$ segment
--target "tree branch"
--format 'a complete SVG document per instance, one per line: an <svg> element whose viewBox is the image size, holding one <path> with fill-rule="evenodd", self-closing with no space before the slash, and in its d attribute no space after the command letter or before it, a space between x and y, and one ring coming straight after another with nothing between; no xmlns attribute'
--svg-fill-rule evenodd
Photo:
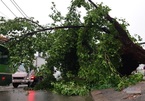
<svg viewBox="0 0 145 101"><path fill-rule="evenodd" d="M68 28L77 28L86 27L84 26L57 26L59 27L54 27L41 29L36 31L30 32L22 36L21 37L17 42L17 43L21 41L27 37L30 36L32 36L40 32L51 30L54 30ZM12 38L6 41L5 42L5 43L9 42L13 39L15 38Z"/></svg>
<svg viewBox="0 0 145 101"><path fill-rule="evenodd" d="M18 21L20 19L24 20L29 21L35 24L42 29L46 29L44 27L40 25L36 22L32 20L25 18L18 18Z"/></svg>
<svg viewBox="0 0 145 101"><path fill-rule="evenodd" d="M31 36L40 32L51 30L63 29L68 28L68 29L72 28L76 28L89 27L94 27L92 26L85 26L81 25L83 26L61 26L48 28L44 28L36 31L30 32L22 36L21 37L18 41L19 42L28 36ZM111 33L110 32L106 27L102 27L101 30L107 33ZM4 43L9 42L13 39L15 38L12 38L8 40Z"/></svg>
<svg viewBox="0 0 145 101"><path fill-rule="evenodd" d="M127 33L122 27L116 20L116 19L113 18L108 14L104 17L111 22L114 26L116 30L117 30L119 34L119 38L124 45L128 45L133 43L130 38L129 38ZM98 6L93 2L91 1L93 0L88 0L97 10ZM124 39L125 38L127 39Z"/></svg>

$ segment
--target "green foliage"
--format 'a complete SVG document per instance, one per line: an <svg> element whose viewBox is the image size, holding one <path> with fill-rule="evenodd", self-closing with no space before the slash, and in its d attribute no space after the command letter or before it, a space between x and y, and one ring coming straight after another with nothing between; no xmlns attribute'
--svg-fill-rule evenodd
<svg viewBox="0 0 145 101"><path fill-rule="evenodd" d="M123 77L119 83L118 84L116 89L119 90L121 90L129 86L129 85L133 85L143 80L143 75L140 73L136 74L135 74L128 76L130 77Z"/></svg>
<svg viewBox="0 0 145 101"><path fill-rule="evenodd" d="M17 64L21 62L25 63L26 69L29 67L32 68L34 68L33 63L32 65L34 58L34 54L36 51L40 51L41 52L46 51L44 47L47 47L43 44L47 43L47 41L44 41L47 37L41 34L44 34L42 33L37 33L37 35L33 36L31 36L27 37L26 34L35 30L40 29L40 25L36 22L34 22L32 18L28 19L24 18L16 18L12 20L9 20L1 19L0 26L0 33L7 36L10 40L5 45L9 48L10 56L10 67L12 67L14 72L17 67L16 63ZM41 27L42 29L42 26Z"/></svg>
<svg viewBox="0 0 145 101"><path fill-rule="evenodd" d="M36 74L34 75L39 76L43 76L44 79L48 77L48 75L52 74L51 73L50 69L48 69L46 65L42 65L40 69L40 66L38 70L36 70Z"/></svg>
<svg viewBox="0 0 145 101"><path fill-rule="evenodd" d="M60 81L62 82L57 82L53 83L52 81L52 85L54 86L54 90L53 91L57 93L59 93L63 95L82 95L82 96L87 94L88 93L88 89L87 89L86 85L79 85L76 83L72 81L73 82L66 82Z"/></svg>
<svg viewBox="0 0 145 101"><path fill-rule="evenodd" d="M40 82L36 85L35 86L33 89L38 90L46 90L51 91L53 87L51 84L51 82L53 82L51 77L46 77L48 78L45 78Z"/></svg>
<svg viewBox="0 0 145 101"><path fill-rule="evenodd" d="M36 86L36 89L50 89L56 92L60 93L64 95L83 95L91 90L96 89L101 89L111 87L118 87L119 90L127 86L136 82L140 81L141 76L137 75L138 78L135 78L135 76L121 78L116 70L122 65L120 60L121 60L120 56L122 53L120 49L122 45L116 37L118 34L112 23L105 19L105 16L109 13L110 9L102 4L98 4L98 9L94 8L90 3L84 0L73 0L68 8L68 13L64 16L61 15L61 12L56 9L56 5L52 2L52 13L48 16L55 21L48 27L67 26L78 26L78 28L73 28L55 29L52 31L40 32L33 35L29 33L43 28L36 22L34 24L33 19L25 20L27 19L17 18L13 20L9 20L1 19L0 28L0 32L10 37L12 39L5 45L10 48L11 62L11 67L17 68L14 65L19 62L24 62L27 67L34 68L32 65L34 58L34 54L36 51L44 53L42 57L46 57L47 64L41 68L38 74L39 76L43 75L44 79L41 83ZM53 76L53 67L56 66L62 73L63 81L56 82ZM120 25L127 31L128 22L127 24L124 19L119 19ZM87 15L82 16L79 10L80 8L84 8ZM136 40L129 36L132 40L136 41ZM79 26L85 26L80 28Z"/></svg>

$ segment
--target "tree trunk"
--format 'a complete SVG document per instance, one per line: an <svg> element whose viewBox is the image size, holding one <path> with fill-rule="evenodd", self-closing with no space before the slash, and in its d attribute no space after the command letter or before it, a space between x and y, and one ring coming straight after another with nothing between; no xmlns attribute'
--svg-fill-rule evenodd
<svg viewBox="0 0 145 101"><path fill-rule="evenodd" d="M121 75L130 75L132 71L133 71L138 67L140 63L144 63L145 65L145 50L140 46L134 43L129 37L127 33L116 20L112 18L108 15L106 17L107 21L108 20L113 24L115 28L118 32L119 33L118 35L118 39L121 41L122 45L122 52L123 52L121 56L122 60L122 62L123 66L118 69L120 70L118 70Z"/></svg>
<svg viewBox="0 0 145 101"><path fill-rule="evenodd" d="M121 26L114 18L110 17L111 16L107 14L105 18L113 24L115 28L118 32L118 36L117 36L119 40L120 40L122 44L122 49L121 47L122 52L121 56L122 60L122 66L118 69L119 73L123 76L126 75L130 75L132 71L134 71L139 65L140 64L142 63L145 64L145 50L140 46L134 43L129 37L126 31L127 30L124 30ZM96 4L94 4L91 0L87 0L97 9L98 8Z"/></svg>

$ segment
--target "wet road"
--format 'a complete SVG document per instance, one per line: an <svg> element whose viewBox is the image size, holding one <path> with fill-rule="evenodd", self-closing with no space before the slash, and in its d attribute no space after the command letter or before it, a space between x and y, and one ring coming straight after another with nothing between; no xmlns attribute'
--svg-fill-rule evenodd
<svg viewBox="0 0 145 101"><path fill-rule="evenodd" d="M22 85L17 88L14 88L11 86L0 87L0 101L92 101L91 98L92 97L86 96L88 97L83 97L77 96L73 97L69 96L70 97L66 96L62 96L55 94L49 93L51 92L43 91L37 91L31 90L27 91L23 89L25 86L26 85Z"/></svg>

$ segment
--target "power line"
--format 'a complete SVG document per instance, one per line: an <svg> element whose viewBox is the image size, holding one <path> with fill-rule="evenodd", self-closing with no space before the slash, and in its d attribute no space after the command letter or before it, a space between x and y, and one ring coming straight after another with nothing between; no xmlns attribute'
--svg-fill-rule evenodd
<svg viewBox="0 0 145 101"><path fill-rule="evenodd" d="M8 8L10 12L16 17L17 17L13 11L1 0L1 1L7 8L7 10Z"/></svg>
<svg viewBox="0 0 145 101"><path fill-rule="evenodd" d="M20 12L23 12L21 14L23 13L25 15L25 17L27 17L28 18L28 16L26 15L26 13L20 8L20 6L13 0L13 3L15 3L14 5L17 5L15 7L18 8L20 10ZM17 7L16 7L17 6Z"/></svg>
<svg viewBox="0 0 145 101"><path fill-rule="evenodd" d="M11 2L22 15L24 18L25 16L22 12L16 5L12 0L10 0Z"/></svg>

